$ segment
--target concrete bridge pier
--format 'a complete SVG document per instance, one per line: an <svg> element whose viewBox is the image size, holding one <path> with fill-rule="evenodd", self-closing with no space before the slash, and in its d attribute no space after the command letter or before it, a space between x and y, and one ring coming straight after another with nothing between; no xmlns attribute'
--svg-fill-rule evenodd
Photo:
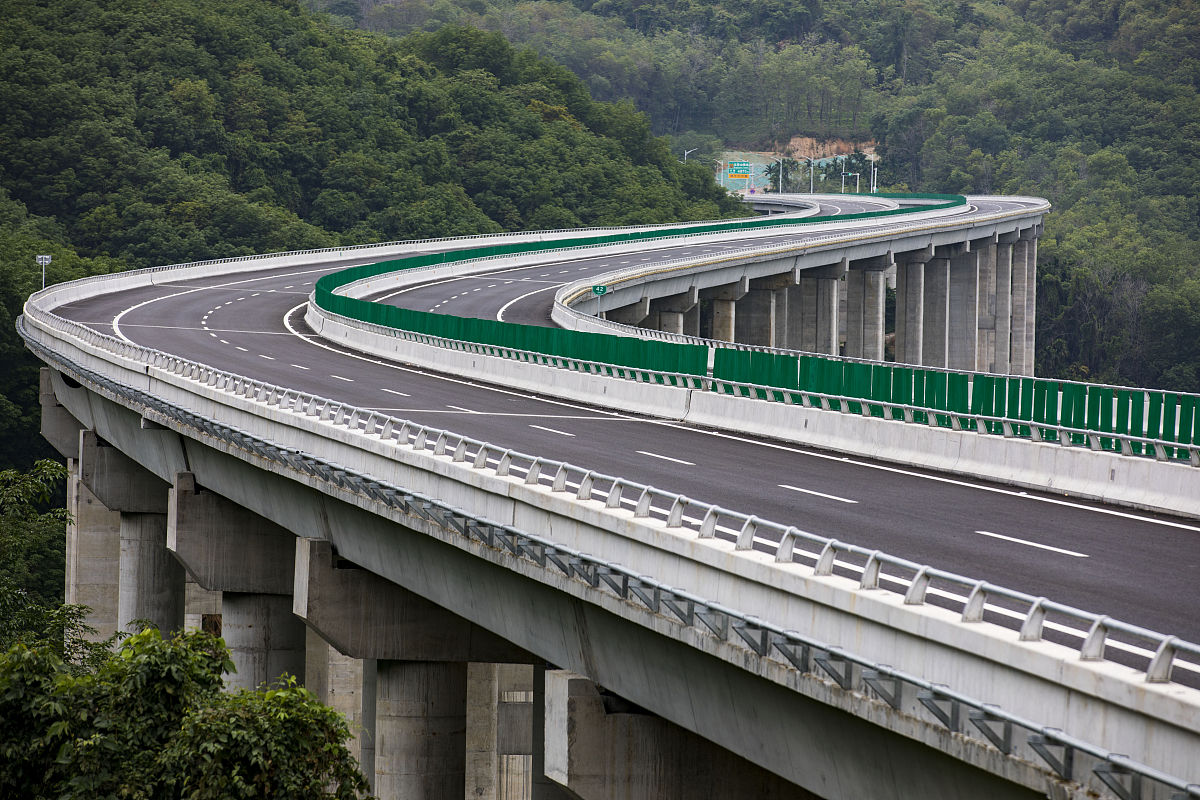
<svg viewBox="0 0 1200 800"><path fill-rule="evenodd" d="M1035 227L1021 231L1013 246L1012 261L1012 324L1010 368L1014 374L1029 376L1034 375L1034 348L1036 305L1036 260L1037 240Z"/></svg>
<svg viewBox="0 0 1200 800"><path fill-rule="evenodd" d="M784 344L787 348L836 355L838 351L839 307L838 281L845 272L845 262L832 265L799 271L796 284L779 290L786 295L785 314L786 319Z"/></svg>
<svg viewBox="0 0 1200 800"><path fill-rule="evenodd" d="M950 262L956 248L952 247L937 247L924 268L923 331L922 349L923 365L944 368L948 365Z"/></svg>
<svg viewBox="0 0 1200 800"><path fill-rule="evenodd" d="M500 734L478 734L499 723L500 710L488 710L497 720L469 723L468 711L480 712L479 693L500 697L489 684L497 679L487 666L471 670L470 664L534 664L538 660L527 652L436 605L372 573L340 560L327 540L297 539L294 610L314 631L345 656L375 661L373 701L373 728L363 732L374 741L373 768L374 793L383 800L414 800L464 797L467 786L494 786L510 778L498 772L501 761L494 748L486 752L480 741L501 742ZM468 727L474 732L468 761Z"/></svg>
<svg viewBox="0 0 1200 800"><path fill-rule="evenodd" d="M695 287L691 287L687 291L659 298L655 298L650 301L650 316L652 320L657 314L657 329L666 332L686 335L699 336L699 290Z"/></svg>
<svg viewBox="0 0 1200 800"><path fill-rule="evenodd" d="M166 548L167 508L167 484L107 443L90 430L80 433L79 469L81 482L98 498L103 506L120 514L119 531L120 546L117 615L117 630L126 630L131 621L141 619L148 620L165 635L183 629L186 591L186 577L183 569Z"/></svg>
<svg viewBox="0 0 1200 800"><path fill-rule="evenodd" d="M701 302L701 337L736 342L736 303L749 292L749 278L744 277L731 283L700 290L699 295Z"/></svg>
<svg viewBox="0 0 1200 800"><path fill-rule="evenodd" d="M971 249L970 241L963 243L959 252L955 253L950 261L950 268L947 366L952 369L976 371L978 362L980 271L979 252Z"/></svg>
<svg viewBox="0 0 1200 800"><path fill-rule="evenodd" d="M896 323L895 360L900 363L923 364L924 316L924 294L925 264L933 257L933 247L920 250L897 253Z"/></svg>
<svg viewBox="0 0 1200 800"><path fill-rule="evenodd" d="M1018 238L1018 233L1012 232L997 235L995 266L995 289L996 303L995 343L993 354L994 371L998 373L1009 373L1011 366L1012 294L1013 247Z"/></svg>
<svg viewBox="0 0 1200 800"><path fill-rule="evenodd" d="M894 265L891 252L885 255L849 262L846 282L847 294L846 346L844 355L851 358L882 360L884 356L884 334L886 287L886 271Z"/></svg>
<svg viewBox="0 0 1200 800"><path fill-rule="evenodd" d="M107 508L81 481L78 457L68 458L67 509L71 515L66 531L65 603L86 605L91 609L86 622L96 631L90 638L101 642L117 631L120 551L120 514Z"/></svg>
<svg viewBox="0 0 1200 800"><path fill-rule="evenodd" d="M205 589L221 592L221 629L237 671L225 679L229 687L255 689L268 685L286 672L304 683L306 672L306 630L302 621L292 613L295 537L287 531L219 495L198 486L192 473L178 473L170 491L167 527L167 547Z"/></svg>
<svg viewBox="0 0 1200 800"><path fill-rule="evenodd" d="M986 372L994 372L997 311L996 248L998 235L994 234L990 237L971 241L971 248L978 258L978 283L976 345L976 370Z"/></svg>

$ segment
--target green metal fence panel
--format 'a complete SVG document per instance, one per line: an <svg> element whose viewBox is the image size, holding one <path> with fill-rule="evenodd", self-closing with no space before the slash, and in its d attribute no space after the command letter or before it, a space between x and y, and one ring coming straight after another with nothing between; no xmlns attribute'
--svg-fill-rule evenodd
<svg viewBox="0 0 1200 800"><path fill-rule="evenodd" d="M1197 409L1196 398L1180 395L1178 400L1179 406L1179 420L1177 432L1177 440L1181 443L1196 443L1196 425ZM1186 456L1187 451L1181 449L1179 453L1180 458Z"/></svg>
<svg viewBox="0 0 1200 800"><path fill-rule="evenodd" d="M1146 437L1154 439L1161 439L1163 428L1163 404L1164 398L1162 392L1147 392Z"/></svg>

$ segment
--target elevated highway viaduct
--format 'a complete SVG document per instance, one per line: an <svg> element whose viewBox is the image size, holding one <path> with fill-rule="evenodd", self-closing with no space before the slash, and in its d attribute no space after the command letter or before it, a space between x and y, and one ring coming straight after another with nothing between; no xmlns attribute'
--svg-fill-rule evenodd
<svg viewBox="0 0 1200 800"><path fill-rule="evenodd" d="M503 796L498 779L525 763L539 797L565 786L585 797L717 794L839 797L1118 796L1136 782L1143 797L1188 796L1198 728L1193 659L1195 523L1186 508L1164 513L904 466L688 421L685 413L649 414L651 404L697 402L694 391L658 392L620 377L539 372L522 362L504 379L490 356L417 349L396 361L366 354L380 334L308 316L327 338L304 326L305 304L319 275L423 247L404 245L131 273L52 288L30 299L20 330L49 368L44 377L44 431L72 462L76 523L69 555L76 593L110 629L141 616L177 628L189 610L219 616L246 686L288 669L340 703L364 728L358 747L382 797ZM541 320L564 282L613 273L626 255L593 251L590 259L566 251L525 265L496 261L497 274L367 292L452 313ZM638 267L744 247L711 237L640 248ZM1058 448L1121 469L1146 459ZM730 397L731 418L761 416L763 401ZM1149 461L1172 479L1194 480L1192 466ZM555 383L575 385L590 401L556 398ZM477 375L456 374L462 357L475 360ZM758 249L790 245L777 230ZM1000 231L962 238L999 244ZM623 408L641 394L642 414Z"/></svg>

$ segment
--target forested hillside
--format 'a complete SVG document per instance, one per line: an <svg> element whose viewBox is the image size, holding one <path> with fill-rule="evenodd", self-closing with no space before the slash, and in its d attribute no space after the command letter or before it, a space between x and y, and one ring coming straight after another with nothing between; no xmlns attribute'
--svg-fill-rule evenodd
<svg viewBox="0 0 1200 800"><path fill-rule="evenodd" d="M1195 0L754 0L736 3L678 0L304 0L345 25L401 34L454 21L500 32L575 70L599 99L629 99L650 115L655 132L672 135L686 148L713 141L781 152L795 135L874 142L882 156L882 187L944 192L1019 193L1045 196L1055 204L1042 243L1037 369L1039 374L1200 391L1200 43L1200 7Z"/></svg>
<svg viewBox="0 0 1200 800"><path fill-rule="evenodd" d="M398 41L331 26L289 0L23 0L5 3L0 38L0 295L5 314L0 323L0 466L25 465L45 450L36 435L36 362L23 349L11 324L26 296L41 284L35 254L51 253L50 282L96 272L279 250L508 230L672 221L742 213L700 164L681 165L633 106L592 102L584 84L567 69L510 46L500 35L452 27Z"/></svg>

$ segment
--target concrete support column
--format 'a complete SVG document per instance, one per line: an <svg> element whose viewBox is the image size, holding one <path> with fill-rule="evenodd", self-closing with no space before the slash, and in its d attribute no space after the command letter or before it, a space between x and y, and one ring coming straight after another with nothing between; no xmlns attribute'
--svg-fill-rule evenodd
<svg viewBox="0 0 1200 800"><path fill-rule="evenodd" d="M1029 375L1032 371L1027 361L1027 315L1029 306L1028 289L1028 274L1027 261L1029 249L1027 240L1023 235L1013 244L1012 255L1012 323L1010 351L1010 369L1013 374L1022 375Z"/></svg>
<svg viewBox="0 0 1200 800"><path fill-rule="evenodd" d="M935 367L947 367L949 318L949 280L950 258L936 255L925 265L924 272L922 357L924 365Z"/></svg>
<svg viewBox="0 0 1200 800"><path fill-rule="evenodd" d="M787 348L788 307L790 287L781 287L772 290L774 305L774 317L773 346L779 348Z"/></svg>
<svg viewBox="0 0 1200 800"><path fill-rule="evenodd" d="M317 632L310 629L306 631L307 644L305 685L322 703L335 709L347 719L352 737L348 747L358 762L363 773L373 785L375 762L375 719L377 663L374 659L360 659L344 655L323 640Z"/></svg>
<svg viewBox="0 0 1200 800"><path fill-rule="evenodd" d="M745 277L732 283L700 290L699 297L702 302L701 335L710 338L726 341L736 341L736 302L749 292L749 279Z"/></svg>
<svg viewBox="0 0 1200 800"><path fill-rule="evenodd" d="M882 360L884 355L885 304L886 298L886 271L894 265L893 256L890 252L882 256L856 260L849 262L846 284L846 344L845 355L849 357Z"/></svg>
<svg viewBox="0 0 1200 800"><path fill-rule="evenodd" d="M730 300L713 299L712 304L712 329L711 338L726 341L736 341L736 301Z"/></svg>
<svg viewBox="0 0 1200 800"><path fill-rule="evenodd" d="M650 300L649 307L651 315L657 314L658 329L665 332L689 335L698 335L699 307L699 291L693 287L683 292Z"/></svg>
<svg viewBox="0 0 1200 800"><path fill-rule="evenodd" d="M1035 373L1035 368L1037 273L1037 250L1038 246L1037 231L1032 229L1028 241L1026 256L1026 339L1025 343L1027 375L1032 377Z"/></svg>
<svg viewBox="0 0 1200 800"><path fill-rule="evenodd" d="M65 603L89 606L87 622L96 632L88 638L102 642L118 630L118 611L120 550L120 514L105 507L80 479L80 461L75 457L68 459L67 508L72 518L66 527ZM78 431L75 432L76 452L78 448Z"/></svg>
<svg viewBox="0 0 1200 800"><path fill-rule="evenodd" d="M886 274L884 270L872 269L864 272L863 329L862 337L864 358L880 361L884 359L884 339L886 292Z"/></svg>
<svg viewBox="0 0 1200 800"><path fill-rule="evenodd" d="M120 512L120 571L117 627L125 631L133 620L147 620L165 635L183 629L185 601L185 576L183 568L166 548L167 514L153 513Z"/></svg>
<svg viewBox="0 0 1200 800"><path fill-rule="evenodd" d="M659 314L659 330L669 333L678 334L684 334L684 314L679 312L660 311Z"/></svg>
<svg viewBox="0 0 1200 800"><path fill-rule="evenodd" d="M423 662L382 660L377 665L375 792L382 800L442 800L465 797L466 698L467 664L463 662Z"/></svg>
<svg viewBox="0 0 1200 800"><path fill-rule="evenodd" d="M531 789L534 666L524 665L469 663L467 672L466 797L484 800L503 800L529 797Z"/></svg>
<svg viewBox="0 0 1200 800"><path fill-rule="evenodd" d="M227 687L257 689L272 683L285 673L294 676L303 684L306 676L306 630L304 624L292 612L292 597L287 595L224 592L222 602L222 631L237 672L227 677Z"/></svg>
<svg viewBox="0 0 1200 800"><path fill-rule="evenodd" d="M978 367L978 335L979 259L977 253L969 251L954 255L950 262L949 326L947 364L952 369L975 371Z"/></svg>
<svg viewBox="0 0 1200 800"><path fill-rule="evenodd" d="M996 248L996 275L995 279L996 293L994 364L994 371L1001 374L1008 374L1011 369L1012 289L1013 246L1016 234L1003 234L998 237Z"/></svg>
<svg viewBox="0 0 1200 800"><path fill-rule="evenodd" d="M166 548L168 485L92 432L84 429L79 434L79 480L107 508L120 513L119 530L119 573L116 623L119 630L126 630L129 623L136 619L147 619L165 635L183 629L185 604L185 572Z"/></svg>
<svg viewBox="0 0 1200 800"><path fill-rule="evenodd" d="M752 289L736 302L736 310L734 316L734 334L733 341L746 344L766 346L771 347L775 346L775 329L776 321L775 294L772 290Z"/></svg>
<svg viewBox="0 0 1200 800"><path fill-rule="evenodd" d="M926 260L921 252L915 258L910 254L906 254L907 258L898 263L897 274L896 331L896 362L919 365L924 363L923 350L924 328L924 281Z"/></svg>
<svg viewBox="0 0 1200 800"><path fill-rule="evenodd" d="M844 355L849 358L864 358L864 318L865 274L863 270L851 269L846 276L846 301L845 346Z"/></svg>
<svg viewBox="0 0 1200 800"><path fill-rule="evenodd" d="M841 282L838 278L823 278L817 280L817 333L816 352L838 356L840 350L839 333L839 286Z"/></svg>
<svg viewBox="0 0 1200 800"><path fill-rule="evenodd" d="M977 369L986 372L995 372L996 292L996 236L989 238L971 242L971 247L978 257L977 351Z"/></svg>
<svg viewBox="0 0 1200 800"><path fill-rule="evenodd" d="M786 306L786 333L785 344L786 348L813 352L817 351L818 305L818 280L812 277L801 277L797 285L782 290L787 297Z"/></svg>

